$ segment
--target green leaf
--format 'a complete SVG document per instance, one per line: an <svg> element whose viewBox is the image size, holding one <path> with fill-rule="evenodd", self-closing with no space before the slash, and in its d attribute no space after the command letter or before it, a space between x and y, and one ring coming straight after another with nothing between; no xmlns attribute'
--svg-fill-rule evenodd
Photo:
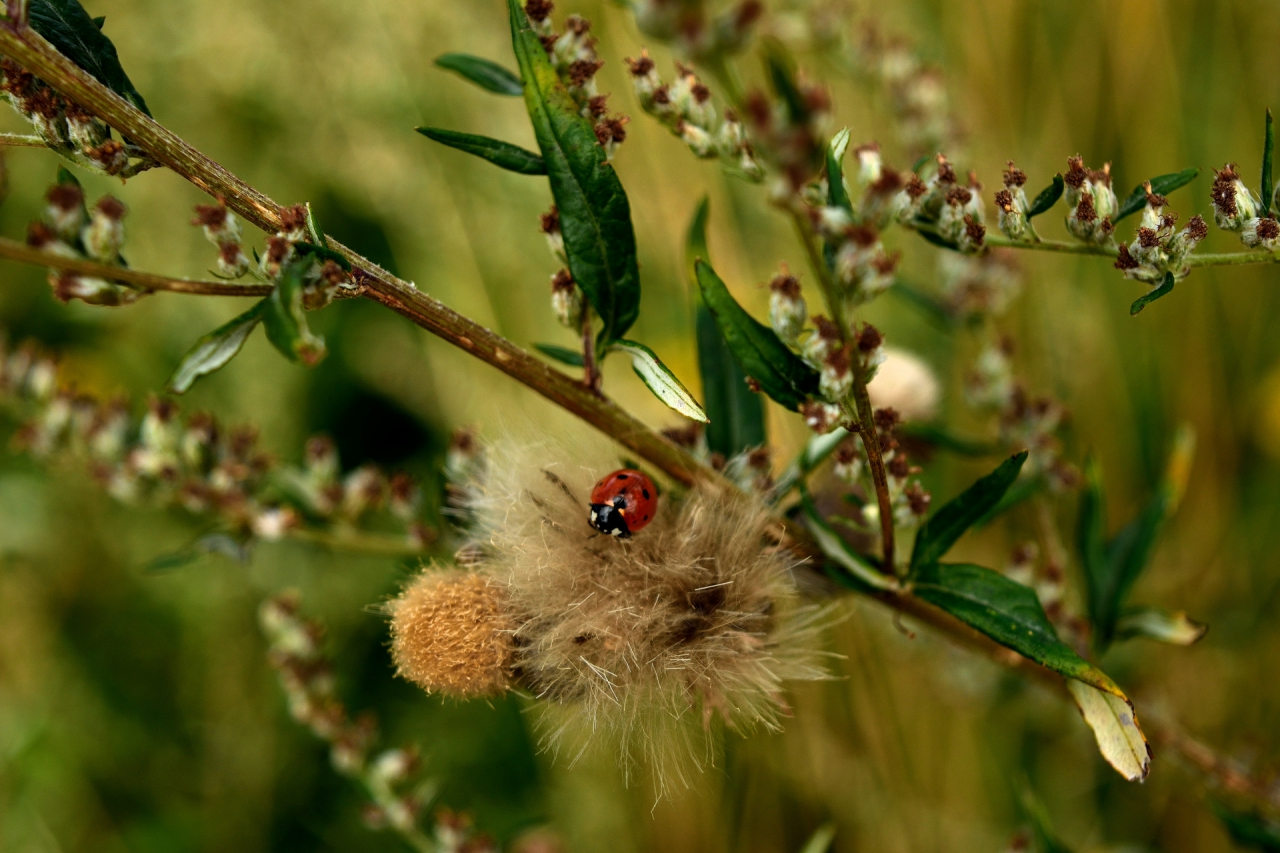
<svg viewBox="0 0 1280 853"><path fill-rule="evenodd" d="M1130 310L1131 317L1141 312L1147 305L1167 295L1173 290L1175 284L1174 275L1170 271L1166 276L1162 284L1132 303Z"/></svg>
<svg viewBox="0 0 1280 853"><path fill-rule="evenodd" d="M622 337L639 316L640 280L629 202L621 182L596 139L592 122L579 114L578 107L561 82L529 20L516 0L508 0L514 49L523 81L525 102L546 167L552 193L558 209L570 272L604 325L597 339L601 350Z"/></svg>
<svg viewBox="0 0 1280 853"><path fill-rule="evenodd" d="M550 358L566 365L581 368L585 366L585 360L582 352L558 345L541 343L534 343L534 348Z"/></svg>
<svg viewBox="0 0 1280 853"><path fill-rule="evenodd" d="M1122 613L1116 622L1114 635L1117 640L1143 638L1178 646L1190 646L1199 641L1209 629L1206 625L1191 620L1183 611L1171 612L1152 607L1130 608Z"/></svg>
<svg viewBox="0 0 1280 853"><path fill-rule="evenodd" d="M1053 207L1063 194L1065 186L1062 174L1057 174L1051 184L1039 193L1030 204L1027 215L1028 219L1044 213Z"/></svg>
<svg viewBox="0 0 1280 853"><path fill-rule="evenodd" d="M1060 640L1046 615L1034 590L990 569L966 564L931 563L921 567L912 582L912 591L920 598L944 610L997 642L1050 669L1118 696L1124 695L1107 675L1082 658L1069 646Z"/></svg>
<svg viewBox="0 0 1280 853"><path fill-rule="evenodd" d="M1146 778L1150 768L1151 756L1150 748L1138 722L1132 703L1122 694L1098 688L1078 680L1068 680L1067 685L1084 719L1093 731L1100 752L1112 767L1129 781L1140 781Z"/></svg>
<svg viewBox="0 0 1280 853"><path fill-rule="evenodd" d="M910 565L913 573L942 558L963 533L997 504L1017 478L1028 455L1025 450L1006 460L990 474L980 479L962 493L935 512L918 531L912 553Z"/></svg>
<svg viewBox="0 0 1280 853"><path fill-rule="evenodd" d="M270 296L265 299L262 320L269 340L290 361L300 361L309 366L318 363L326 353L324 339L311 333L307 324L303 302L303 293L306 275L314 263L308 257L300 257L292 260L282 269L278 283Z"/></svg>
<svg viewBox="0 0 1280 853"><path fill-rule="evenodd" d="M1166 195L1192 181L1199 173L1199 168L1190 168L1180 172L1161 175L1150 179L1152 192L1161 195ZM1113 224L1142 209L1146 203L1146 192L1144 184L1139 184L1121 204L1116 214L1113 218Z"/></svg>
<svg viewBox="0 0 1280 853"><path fill-rule="evenodd" d="M836 826L834 822L829 822L817 828L800 853L827 853L836 835Z"/></svg>
<svg viewBox="0 0 1280 853"><path fill-rule="evenodd" d="M325 246L302 241L298 241L292 245L299 256L308 256L317 258L321 261L332 260L348 272L353 268L345 256Z"/></svg>
<svg viewBox="0 0 1280 853"><path fill-rule="evenodd" d="M489 60L463 53L449 53L436 58L435 63L438 67L452 71L485 90L500 95L517 97L523 95L523 85L519 76L502 66Z"/></svg>
<svg viewBox="0 0 1280 853"><path fill-rule="evenodd" d="M121 65L114 45L77 0L31 0L29 7L29 22L32 28L47 40L62 54L86 72L149 116L150 112L143 98L133 85Z"/></svg>
<svg viewBox="0 0 1280 853"><path fill-rule="evenodd" d="M1097 650L1105 650L1114 636L1118 618L1130 590L1148 564L1161 529L1180 501L1187 479L1194 449L1194 434L1185 425L1177 433L1162 482L1144 508L1105 546L1101 545L1105 520L1102 483L1099 466L1093 461L1085 467L1086 486L1082 494L1081 519L1078 540L1085 573L1087 603Z"/></svg>
<svg viewBox="0 0 1280 853"><path fill-rule="evenodd" d="M704 302L738 363L747 374L757 382L762 390L778 403L793 411L818 392L819 374L786 346L773 330L752 318L734 299L723 282L706 262L698 261L695 265L695 273Z"/></svg>
<svg viewBox="0 0 1280 853"><path fill-rule="evenodd" d="M1257 811L1235 809L1218 799L1210 799L1210 805L1215 814L1223 824L1231 838L1236 844L1270 853L1280 853L1280 823L1265 817Z"/></svg>
<svg viewBox="0 0 1280 853"><path fill-rule="evenodd" d="M670 408L690 419L704 423L708 423L708 417L699 403L668 367L645 345L630 340L619 340L610 345L609 350L624 352L631 356L634 370L655 396Z"/></svg>
<svg viewBox="0 0 1280 853"><path fill-rule="evenodd" d="M997 504L972 525L972 529L978 529L985 526L1014 507L1030 498L1046 486L1046 478L1038 474L1019 478L1008 490Z"/></svg>
<svg viewBox="0 0 1280 853"><path fill-rule="evenodd" d="M1274 134L1272 113L1269 107L1266 111L1263 155L1260 188L1262 199L1262 214L1264 218L1270 216L1272 204L1273 189L1273 170Z"/></svg>
<svg viewBox="0 0 1280 853"><path fill-rule="evenodd" d="M56 183L59 185L72 185L83 190L82 185L75 175L64 166L59 166L56 177Z"/></svg>
<svg viewBox="0 0 1280 853"><path fill-rule="evenodd" d="M699 290L694 263L699 260L710 262L706 233L709 214L709 200L704 196L698 205L686 238L686 270L692 290L696 293L695 324L699 367L705 409L710 420L704 432L708 449L729 458L766 443L764 400L748 387L746 374L735 358Z"/></svg>
<svg viewBox="0 0 1280 853"><path fill-rule="evenodd" d="M252 308L201 338L183 357L168 384L169 392L176 394L186 393L197 379L223 367L238 353L249 336L261 320L269 298L255 304Z"/></svg>
<svg viewBox="0 0 1280 853"><path fill-rule="evenodd" d="M500 167L516 173L528 175L547 175L547 166L542 157L535 153L523 148L497 139L438 128L426 127L418 127L417 132L437 142L481 158Z"/></svg>
<svg viewBox="0 0 1280 853"><path fill-rule="evenodd" d="M928 242L938 247L953 251L959 251L959 245L953 241L943 237L932 230L932 225L927 225L916 229L917 233Z"/></svg>
<svg viewBox="0 0 1280 853"><path fill-rule="evenodd" d="M812 112L796 81L794 62L784 46L776 40L769 40L763 46L764 59L768 75L774 91L786 106L791 126L802 126L808 123Z"/></svg>
<svg viewBox="0 0 1280 853"><path fill-rule="evenodd" d="M828 204L834 207L839 207L852 212L852 205L845 187L843 177L843 159L849 143L850 135L850 130L846 127L834 136L826 150L826 167L828 183Z"/></svg>
<svg viewBox="0 0 1280 853"><path fill-rule="evenodd" d="M326 248L328 247L327 238L315 215L309 202L305 205L306 213L306 224L311 240L316 246Z"/></svg>
<svg viewBox="0 0 1280 853"><path fill-rule="evenodd" d="M894 578L883 573L863 555L854 550L844 539L840 537L822 517L809 498L805 496L802 502L806 525L822 552L837 566L842 569L845 576L835 578L856 589L870 588L883 590L897 588L897 583Z"/></svg>

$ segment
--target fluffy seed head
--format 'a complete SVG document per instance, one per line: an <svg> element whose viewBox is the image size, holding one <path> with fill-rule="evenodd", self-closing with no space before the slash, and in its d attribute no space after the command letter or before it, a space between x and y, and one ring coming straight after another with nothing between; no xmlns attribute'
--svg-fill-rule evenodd
<svg viewBox="0 0 1280 853"><path fill-rule="evenodd" d="M513 624L507 605L506 595L500 584L484 574L427 568L390 604L393 659L398 673L429 692L443 692L463 698L499 694L508 689L514 650L512 639Z"/></svg>
<svg viewBox="0 0 1280 853"><path fill-rule="evenodd" d="M502 589L513 627L512 680L541 700L539 717L547 745L575 757L593 743L619 752L626 767L638 762L651 767L660 788L679 779L717 713L733 728L776 727L783 712L782 681L824 677L809 646L825 617L822 610L798 607L792 575L793 559L766 538L768 512L759 502L703 485L683 495L664 492L656 519L626 542L600 536L588 525L586 499L599 476L619 466L616 455L584 438L570 452L553 446L495 448L488 481L475 487L472 498L481 571Z"/></svg>

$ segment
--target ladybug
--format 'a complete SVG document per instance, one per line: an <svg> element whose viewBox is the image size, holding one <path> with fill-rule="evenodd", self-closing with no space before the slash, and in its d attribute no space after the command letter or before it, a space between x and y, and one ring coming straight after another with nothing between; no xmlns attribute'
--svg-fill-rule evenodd
<svg viewBox="0 0 1280 853"><path fill-rule="evenodd" d="M631 469L621 469L606 476L596 483L591 492L589 522L598 532L615 537L625 539L648 524L656 514L658 493L652 480L642 472Z"/></svg>

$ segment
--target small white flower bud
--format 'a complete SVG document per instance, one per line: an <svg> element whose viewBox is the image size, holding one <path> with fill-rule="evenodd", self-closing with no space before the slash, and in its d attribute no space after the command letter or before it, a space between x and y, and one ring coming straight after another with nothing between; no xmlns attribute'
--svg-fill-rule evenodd
<svg viewBox="0 0 1280 853"><path fill-rule="evenodd" d="M95 259L108 264L114 264L118 261L119 253L124 241L124 231L122 221L125 211L124 204L110 195L101 197L96 204L88 222L81 231L81 239L89 255Z"/></svg>
<svg viewBox="0 0 1280 853"><path fill-rule="evenodd" d="M1235 164L1227 163L1222 170L1215 170L1215 178L1211 191L1211 197L1215 213L1215 223L1222 229L1232 231L1242 231L1248 221L1258 216L1258 202L1249 190L1240 179L1235 169Z"/></svg>
<svg viewBox="0 0 1280 853"><path fill-rule="evenodd" d="M76 183L62 183L54 186L47 192L46 201L45 220L59 238L68 243L73 243L79 236L81 230L88 218L85 206L83 190Z"/></svg>
<svg viewBox="0 0 1280 853"><path fill-rule="evenodd" d="M851 345L829 353L823 364L820 374L820 393L829 400L837 401L844 400L849 394L852 388L853 379Z"/></svg>
<svg viewBox="0 0 1280 853"><path fill-rule="evenodd" d="M840 425L841 409L838 405L816 401L810 401L801 405L800 412L805 419L806 424L815 434L826 434Z"/></svg>
<svg viewBox="0 0 1280 853"><path fill-rule="evenodd" d="M868 143L855 149L854 154L857 160L859 169L858 174L858 182L864 185L870 185L880 181L883 170L883 162L878 143Z"/></svg>
<svg viewBox="0 0 1280 853"><path fill-rule="evenodd" d="M1275 219L1269 217L1265 218L1254 217L1246 221L1241 232L1241 239L1244 245L1251 248L1261 248L1274 251L1280 244L1280 226Z"/></svg>
<svg viewBox="0 0 1280 853"><path fill-rule="evenodd" d="M784 271L770 281L770 324L774 331L785 341L794 344L797 340L807 318L807 306L802 296L798 280Z"/></svg>
<svg viewBox="0 0 1280 853"><path fill-rule="evenodd" d="M701 158L716 156L714 141L710 134L702 128L689 122L681 121L677 126L677 133L695 155Z"/></svg>
<svg viewBox="0 0 1280 853"><path fill-rule="evenodd" d="M551 276L552 294L552 306L554 314L562 325L572 329L578 329L581 325L583 306L583 299L581 291L574 281L567 269L561 269Z"/></svg>

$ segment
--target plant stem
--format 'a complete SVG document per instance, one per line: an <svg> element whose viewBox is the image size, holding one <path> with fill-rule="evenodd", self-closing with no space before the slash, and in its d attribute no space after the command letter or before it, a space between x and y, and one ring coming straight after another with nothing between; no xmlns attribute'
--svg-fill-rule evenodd
<svg viewBox="0 0 1280 853"><path fill-rule="evenodd" d="M52 268L129 285L150 292L161 291L196 295L245 296L263 297L270 294L274 286L265 284L242 284L226 281L207 281L176 279L99 263L85 259L69 258L42 251L7 238L0 237L0 258Z"/></svg>
<svg viewBox="0 0 1280 853"><path fill-rule="evenodd" d="M11 147L29 147L42 148L47 147L45 142L41 137L34 135L7 133L0 133L0 147L8 146Z"/></svg>
<svg viewBox="0 0 1280 853"><path fill-rule="evenodd" d="M1110 247L1080 242L1048 240L1043 240L1032 242L1010 240L1004 236L988 233L985 239L986 245L994 247L1044 251L1060 253L1089 255L1110 257L1115 258L1118 254L1118 249Z"/></svg>
<svg viewBox="0 0 1280 853"><path fill-rule="evenodd" d="M330 238L329 245L353 262L353 275L362 289L362 295L388 307L427 330L501 370L597 428L686 486L697 480L721 480L720 476L685 450L671 442L610 401L589 391L578 381L554 369L506 339L458 313ZM281 206L213 161L70 62L30 28L17 29L7 21L0 21L0 51L68 98L97 115L156 160L213 197L224 199L227 206L264 231L279 231Z"/></svg>
<svg viewBox="0 0 1280 853"><path fill-rule="evenodd" d="M596 358L595 342L593 332L591 307L584 300L581 323L584 371L583 381L588 390L597 395L601 395L601 377Z"/></svg>
<svg viewBox="0 0 1280 853"><path fill-rule="evenodd" d="M879 507L884 572L896 573L894 558L895 549L892 504L889 491L887 473L865 378L855 356L852 393L857 415L857 423L845 426L858 432L865 448ZM849 323L843 312L837 287L812 231L801 214L793 211L792 217L798 236L805 249L810 264L819 280L826 303L840 332L842 344L847 344L852 334Z"/></svg>
<svg viewBox="0 0 1280 853"><path fill-rule="evenodd" d="M1273 263L1280 262L1280 253L1264 250L1259 251L1194 255L1187 259L1191 267L1209 266L1242 265L1260 263Z"/></svg>

